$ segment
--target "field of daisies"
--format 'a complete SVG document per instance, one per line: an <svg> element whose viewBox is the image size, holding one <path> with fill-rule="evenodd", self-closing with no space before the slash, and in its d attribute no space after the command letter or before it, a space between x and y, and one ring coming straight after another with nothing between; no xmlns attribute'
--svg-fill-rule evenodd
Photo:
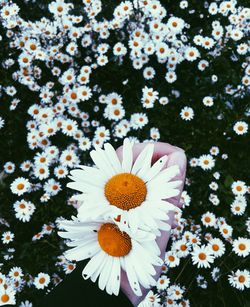
<svg viewBox="0 0 250 307"><path fill-rule="evenodd" d="M155 141L167 142L184 149L188 159L187 177L181 199L183 210L177 217L178 226L173 229L158 282L146 298L147 306L249 306L250 268L249 168L250 142L249 133L250 91L250 9L248 0L211 1L180 0L176 1L144 0L119 1L103 0L0 0L0 220L0 305L13 304L23 307L33 306L75 269L76 263L65 258L66 243L58 235L59 223L75 214L78 204L75 191L66 188L69 172L80 164L91 165L90 151L109 142L117 149L126 137L133 143Z"/></svg>

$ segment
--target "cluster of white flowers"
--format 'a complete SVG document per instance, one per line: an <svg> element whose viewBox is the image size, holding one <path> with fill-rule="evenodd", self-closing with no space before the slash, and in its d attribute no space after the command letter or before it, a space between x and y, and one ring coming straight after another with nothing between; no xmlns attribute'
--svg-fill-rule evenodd
<svg viewBox="0 0 250 307"><path fill-rule="evenodd" d="M195 12L188 1L183 0L174 5L179 6L180 15L173 14L161 0L143 0L123 1L114 7L109 18L102 16L106 1L96 0L84 0L76 15L76 4L62 0L51 1L46 9L47 15L34 21L23 18L21 9L14 1L2 0L0 4L0 20L4 30L0 42L4 41L9 51L7 58L1 59L2 68L11 74L13 82L0 86L0 97L6 99L10 112L17 112L26 105L26 121L24 125L27 130L26 145L31 154L19 164L10 157L5 161L1 161L0 183L7 178L11 178L10 190L12 194L12 203L9 209L16 222L28 224L35 215L45 211L46 206L63 192L65 180L71 169L75 168L90 150L99 145L101 149L108 140L118 144L126 136L135 142L144 141L158 141L164 133L150 117L150 112L160 112L157 108L178 109L179 119L165 119L174 121L180 120L186 128L199 120L200 108L205 112L213 112L219 121L224 115L218 110L222 102L230 110L235 108L230 98L244 98L249 91L250 81L249 46L247 39L250 31L249 27L250 9L239 5L236 0L204 2L205 14L199 16L201 23L207 23L210 32L197 28L187 21ZM250 241L244 235L234 234L234 229L222 214L222 195L226 185L228 194L233 195L226 208L227 215L236 219L246 215L249 184L241 179L225 178L219 165L230 158L218 144L207 151L196 150L197 155L189 158L190 172L196 170L199 175L209 177L207 201L210 206L200 216L200 222L179 218L179 225L173 232L174 240L165 260L167 268L182 266L182 258L191 258L193 264L199 268L210 268L213 282L219 279L221 269L216 259L230 252L240 259L249 257ZM211 85L221 82L219 72L210 70L213 62L225 52L229 53L232 64L240 63L240 83L228 82L224 88L224 94L207 90L199 101L186 100L174 86L185 77L178 70L183 66L196 70L199 78L206 78ZM7 275L0 273L0 305L15 303L15 292L21 292L25 285L43 289L60 282L61 278L58 274L37 272L34 277L20 267L13 266ZM171 286L166 275L169 271L165 269L157 285L158 294L148 294L149 301L157 306L163 296L169 299L168 305L174 305L178 299L188 306L189 302L183 298L184 289L177 284ZM246 119L250 114L248 109L243 116L235 116L226 128L225 137L241 139L249 135L249 125ZM17 235L6 220L0 216L0 224L8 229L0 233L1 242L6 249L3 255L4 262L12 260L15 250L11 248ZM247 269L237 269L227 273L230 285L242 291L250 286L250 274ZM35 242L53 234L58 220L43 221L39 232L31 230L30 242ZM186 180L187 190L182 193L183 208L190 207L192 200L192 180ZM62 257L55 264L56 268L68 274L75 268L75 264ZM134 86L131 76L134 72L141 77L136 93L130 90ZM74 197L67 196L64 206L78 208L78 204ZM1 133L7 127L9 118L1 114L0 119ZM206 287L206 279L200 274L197 283L200 287ZM245 221L246 235L250 234L250 218ZM207 228L218 233L215 237L206 232ZM19 306L32 306L31 302L22 301ZM22 93L25 87L27 91L24 99ZM226 100L222 100L222 94L226 95ZM197 148L200 142L197 135ZM178 102L175 106L175 97Z"/></svg>

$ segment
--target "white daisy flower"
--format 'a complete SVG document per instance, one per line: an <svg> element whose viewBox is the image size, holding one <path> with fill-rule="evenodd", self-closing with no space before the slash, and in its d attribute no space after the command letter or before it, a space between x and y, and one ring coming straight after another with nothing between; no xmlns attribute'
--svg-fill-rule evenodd
<svg viewBox="0 0 250 307"><path fill-rule="evenodd" d="M199 161L199 166L204 170L209 170L213 168L215 164L214 158L209 154L205 155L200 156Z"/></svg>
<svg viewBox="0 0 250 307"><path fill-rule="evenodd" d="M208 268L209 268L211 263L215 262L214 261L214 257L209 246L195 246L193 252L191 253L192 257L192 261L194 265L197 264L198 268L203 268L201 267Z"/></svg>
<svg viewBox="0 0 250 307"><path fill-rule="evenodd" d="M83 201L83 205L79 208L78 217L81 219L94 218L105 215L111 217L118 217L125 222L126 221L131 228L144 227L157 230L162 229L169 230L170 226L164 222L168 220L167 212L171 210L178 211L180 210L165 200L179 194L178 188L182 181L170 181L179 173L179 169L176 165L162 170L165 165L167 160L167 155L160 158L152 167L151 164L154 148L154 143L148 144L133 163L133 144L125 138L123 148L123 159L121 163L113 147L109 144L104 144L104 150L97 148L90 153L92 159L97 167L81 166L81 170L72 170L70 178L76 182L68 183L68 187L82 192L76 199Z"/></svg>
<svg viewBox="0 0 250 307"><path fill-rule="evenodd" d="M184 20L180 18L176 17L171 17L170 19L169 17L169 21L168 19L167 25L170 31L174 32L176 34L182 32L183 29L185 25Z"/></svg>
<svg viewBox="0 0 250 307"><path fill-rule="evenodd" d="M68 232L57 232L61 237L72 240L66 245L75 247L65 252L65 257L69 260L80 261L89 258L91 258L81 273L84 279L90 278L94 283L99 276L98 285L101 290L105 288L108 294L113 294L118 295L120 287L121 269L126 272L130 286L134 293L138 296L142 295L140 285L147 289L156 283L152 276L156 273L153 265L162 265L162 261L159 257L160 251L155 241L155 237L152 233L141 231L133 232L127 227L120 223L115 223L110 220L102 220L90 222L82 222L73 217L73 220L69 221L64 220L60 222L60 227L62 227Z"/></svg>
<svg viewBox="0 0 250 307"><path fill-rule="evenodd" d="M29 191L31 186L29 180L25 178L21 177L19 177L15 179L10 186L10 188L13 194L17 194L19 196Z"/></svg>
<svg viewBox="0 0 250 307"><path fill-rule="evenodd" d="M168 287L170 283L170 280L166 277L168 276L164 276L164 275L160 277L157 282L156 286L158 290L166 290Z"/></svg>
<svg viewBox="0 0 250 307"><path fill-rule="evenodd" d="M7 305L15 305L16 303L15 297L16 291L10 286L9 285L6 289L4 286L5 285L0 285L0 306Z"/></svg>
<svg viewBox="0 0 250 307"><path fill-rule="evenodd" d="M246 194L247 190L247 187L245 182L239 180L234 182L233 182L231 186L232 191L234 195L242 195Z"/></svg>
<svg viewBox="0 0 250 307"><path fill-rule="evenodd" d="M212 253L215 258L220 257L224 254L226 249L225 250L225 246L223 242L218 238L214 238L210 240L209 241L209 245L208 245L211 249Z"/></svg>
<svg viewBox="0 0 250 307"><path fill-rule="evenodd" d="M22 270L20 267L15 267L11 268L8 275L14 280L20 280L23 275Z"/></svg>
<svg viewBox="0 0 250 307"><path fill-rule="evenodd" d="M207 96L203 98L203 104L208 107L209 107L213 106L214 102L212 97L208 96Z"/></svg>
<svg viewBox="0 0 250 307"><path fill-rule="evenodd" d="M173 245L173 250L178 254L176 255L180 258L185 257L189 254L190 247L189 249L190 244L188 242L187 243L185 239L180 239L182 240L175 241Z"/></svg>
<svg viewBox="0 0 250 307"><path fill-rule="evenodd" d="M34 286L38 289L43 289L48 286L48 285L50 282L50 276L48 274L44 273L42 273L42 272L38 274L34 279Z"/></svg>
<svg viewBox="0 0 250 307"><path fill-rule="evenodd" d="M216 217L213 213L209 212L207 212L203 214L201 218L201 220L204 226L207 227L213 227L215 225L216 221Z"/></svg>
<svg viewBox="0 0 250 307"><path fill-rule="evenodd" d="M154 294L152 290L150 290L145 298L138 306L139 307L158 307L162 306L160 302L161 302L161 299L159 294Z"/></svg>
<svg viewBox="0 0 250 307"><path fill-rule="evenodd" d="M200 54L197 48L193 47L188 47L185 52L185 55L184 55L187 60L192 62L198 58L199 56L200 58Z"/></svg>
<svg viewBox="0 0 250 307"><path fill-rule="evenodd" d="M9 174L13 173L15 170L15 164L11 162L6 162L4 165L4 171Z"/></svg>
<svg viewBox="0 0 250 307"><path fill-rule="evenodd" d="M224 224L219 227L219 230L223 237L226 238L226 239L231 237L233 232L233 230L232 226L229 225L224 223Z"/></svg>
<svg viewBox="0 0 250 307"><path fill-rule="evenodd" d="M14 237L14 234L9 231L5 232L2 234L2 240L3 244L8 244L13 241Z"/></svg>
<svg viewBox="0 0 250 307"><path fill-rule="evenodd" d="M236 272L232 272L232 275L228 275L228 279L230 284L234 287L240 290L244 290L246 288L250 288L250 272L247 270L237 270Z"/></svg>
<svg viewBox="0 0 250 307"><path fill-rule="evenodd" d="M190 107L185 106L181 111L180 116L181 114L181 117L183 120L188 121L192 120L194 116L194 112L192 108Z"/></svg>
<svg viewBox="0 0 250 307"><path fill-rule="evenodd" d="M233 127L233 129L237 135L242 135L247 133L248 131L248 124L246 122L242 121L239 121L235 123Z"/></svg>
<svg viewBox="0 0 250 307"><path fill-rule="evenodd" d="M231 208L231 212L235 215L240 215L244 214L245 210L247 206L247 204L246 200L244 196L237 196L233 202L230 207Z"/></svg>
<svg viewBox="0 0 250 307"><path fill-rule="evenodd" d="M168 267L172 268L173 267L179 266L180 260L179 256L178 258L176 252L170 251L165 254L165 262L167 266Z"/></svg>
<svg viewBox="0 0 250 307"><path fill-rule="evenodd" d="M245 257L249 255L250 251L250 239L239 237L238 239L234 240L232 246L233 246L233 250L238 256Z"/></svg>

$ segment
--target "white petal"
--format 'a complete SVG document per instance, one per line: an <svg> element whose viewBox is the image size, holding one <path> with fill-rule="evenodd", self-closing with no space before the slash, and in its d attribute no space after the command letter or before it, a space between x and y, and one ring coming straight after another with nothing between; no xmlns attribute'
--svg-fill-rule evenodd
<svg viewBox="0 0 250 307"><path fill-rule="evenodd" d="M168 156L164 155L166 156L164 156L157 160L154 164L144 176L145 183L151 180L157 175L159 174L159 173L166 163L168 159Z"/></svg>
<svg viewBox="0 0 250 307"><path fill-rule="evenodd" d="M171 229L171 227L167 222L163 221L158 221L159 228L165 231L170 231Z"/></svg>
<svg viewBox="0 0 250 307"><path fill-rule="evenodd" d="M95 172L87 172L79 169L73 170L70 172L71 176L67 176L70 178L75 181L79 181L87 183L87 184L99 187L102 187L106 181L106 176L103 174L98 170L98 174L97 176L96 171L98 169L93 168L94 171L95 169Z"/></svg>
<svg viewBox="0 0 250 307"><path fill-rule="evenodd" d="M82 221L90 219L91 220L93 220L97 218L102 216L103 217L110 214L111 210L110 205L108 205L105 203L98 203L90 206L82 205L78 210L78 218L82 220Z"/></svg>
<svg viewBox="0 0 250 307"><path fill-rule="evenodd" d="M96 151L99 155L101 159L101 161L103 165L103 167L107 168L107 170L108 170L111 177L116 174L115 168L113 167L113 163L110 163L110 161L107 156L107 153L99 147L97 145L96 150Z"/></svg>
<svg viewBox="0 0 250 307"><path fill-rule="evenodd" d="M142 151L137 158L133 166L131 173L136 174L139 172L139 171L143 166L147 157L148 161L151 153L151 155L149 167L151 166L151 162L154 149L154 144L148 144Z"/></svg>
<svg viewBox="0 0 250 307"><path fill-rule="evenodd" d="M103 269L100 274L98 282L98 285L101 290L105 290L104 289L106 286L109 278L110 278L112 267L113 260L111 256L107 255L107 261L104 266Z"/></svg>
<svg viewBox="0 0 250 307"><path fill-rule="evenodd" d="M128 138L127 137L124 141L123 146L123 151L122 166L122 170L126 173L130 173L131 171L133 159L132 145Z"/></svg>
<svg viewBox="0 0 250 307"><path fill-rule="evenodd" d="M134 271L134 269L130 262L131 260L131 258L128 253L128 255L124 257L125 267L126 272L130 286L133 291L137 296L141 296L142 294L140 286L136 275Z"/></svg>
<svg viewBox="0 0 250 307"><path fill-rule="evenodd" d="M115 174L111 166L105 162L106 160L105 154L101 151L92 150L90 153L90 155L93 161L96 165L107 177L108 178L112 177Z"/></svg>
<svg viewBox="0 0 250 307"><path fill-rule="evenodd" d="M169 167L168 167L160 172L154 180L156 180L158 182L162 181L161 182L165 183L169 181L175 177L180 174L180 170L178 165L174 165Z"/></svg>
<svg viewBox="0 0 250 307"><path fill-rule="evenodd" d="M103 255L102 251L100 251L93 257L92 257L85 267L82 272L82 275L85 280L91 277L94 273L98 271L101 266L103 262L105 257L104 256L106 255Z"/></svg>
<svg viewBox="0 0 250 307"><path fill-rule="evenodd" d="M69 182L67 185L67 187L81 192L84 193L90 193L94 194L96 193L100 194L103 190L103 189L104 188L91 185L84 182L79 181L77 182Z"/></svg>
<svg viewBox="0 0 250 307"><path fill-rule="evenodd" d="M120 284L120 275L121 271L120 266L120 262L119 257L113 257L113 263L111 273L111 275L108 281L107 288L106 286L107 293L112 294L118 295L119 294Z"/></svg>
<svg viewBox="0 0 250 307"><path fill-rule="evenodd" d="M133 266L135 270L135 272L140 284L145 288L149 288L150 286L155 284L155 280L145 268L145 267L138 257L136 257L137 255L138 254L134 253L132 255L131 253L131 258L133 258Z"/></svg>
<svg viewBox="0 0 250 307"><path fill-rule="evenodd" d="M106 157L107 157L109 161L112 165L116 172L116 173L120 173L122 170L120 161L117 155L115 150L112 146L111 144L107 143L105 144L104 145L105 151Z"/></svg>
<svg viewBox="0 0 250 307"><path fill-rule="evenodd" d="M100 250L99 255L100 253L100 258L101 258L99 263L100 263L96 271L92 274L91 279L94 282L96 282L97 278L99 277L100 273L104 267L107 259L106 254L104 251Z"/></svg>
<svg viewBox="0 0 250 307"><path fill-rule="evenodd" d="M65 252L65 257L70 260L74 260L79 261L89 258L96 254L100 249L100 247L98 243L97 242L93 242L93 243L85 245L86 244L80 245L78 246Z"/></svg>
<svg viewBox="0 0 250 307"><path fill-rule="evenodd" d="M143 163L142 168L138 171L137 176L141 178L145 181L145 176L151 167L151 165L154 149L154 144L150 144L146 146L148 147L147 153L144 159Z"/></svg>

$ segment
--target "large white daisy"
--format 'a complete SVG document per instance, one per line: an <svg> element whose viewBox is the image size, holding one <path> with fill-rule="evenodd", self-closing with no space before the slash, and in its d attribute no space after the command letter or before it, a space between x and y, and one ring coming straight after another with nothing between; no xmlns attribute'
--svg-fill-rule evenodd
<svg viewBox="0 0 250 307"><path fill-rule="evenodd" d="M99 276L98 285L101 290L106 289L107 293L118 295L120 287L121 275L121 268L126 272L130 286L134 293L138 296L142 295L140 284L145 288L149 288L156 283L153 277L156 272L153 265L159 266L162 265L162 259L158 257L161 254L159 248L155 241L155 235L141 230L132 233L128 227L111 220L103 220L88 222L82 222L73 216L71 221L65 220L60 222L59 227L67 232L57 232L61 237L72 240L66 244L71 247L75 247L65 252L65 257L70 261L74 260L79 261L91 258L83 270L82 275L84 279L90 278L94 283Z"/></svg>
<svg viewBox="0 0 250 307"><path fill-rule="evenodd" d="M176 165L162 169L166 164L168 157L164 156L162 157L152 165L152 158L154 150L154 143L149 143L139 155L133 163L133 144L126 138L123 145L123 158L121 163L114 148L108 143L104 145L104 150L97 148L90 153L91 157L96 167L80 166L81 169L71 171L71 179L75 181L70 183L66 186L79 191L83 194L77 195L77 199L84 203L79 207L78 216L81 220L94 219L102 216L117 217L133 229L137 228L155 230L160 229L169 230L170 226L165 222L169 219L167 214L170 210L179 211L177 207L166 201L166 199L177 196L180 192L178 188L182 182L178 180L171 181L179 172L179 167Z"/></svg>

